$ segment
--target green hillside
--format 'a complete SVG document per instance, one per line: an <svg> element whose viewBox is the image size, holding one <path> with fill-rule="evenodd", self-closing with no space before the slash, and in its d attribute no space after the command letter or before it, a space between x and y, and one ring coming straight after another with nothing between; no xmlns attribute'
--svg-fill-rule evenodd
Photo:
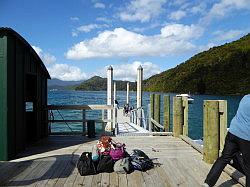
<svg viewBox="0 0 250 187"><path fill-rule="evenodd" d="M95 76L83 82L79 85L75 87L75 90L83 90L94 91L98 91L107 90L107 80L108 79L97 76ZM125 91L127 88L127 82L129 81L115 81L116 83L116 89L121 91ZM130 90L136 90L136 83L132 82L130 82Z"/></svg>
<svg viewBox="0 0 250 187"><path fill-rule="evenodd" d="M227 95L232 94L243 94L250 93L250 34L249 34L236 41L222 45L222 46L212 48L207 51L199 53L188 60L172 69L170 69L157 75L151 77L144 81L144 87L146 91L155 91L168 92L185 93L192 92L190 93L209 94L223 94Z"/></svg>

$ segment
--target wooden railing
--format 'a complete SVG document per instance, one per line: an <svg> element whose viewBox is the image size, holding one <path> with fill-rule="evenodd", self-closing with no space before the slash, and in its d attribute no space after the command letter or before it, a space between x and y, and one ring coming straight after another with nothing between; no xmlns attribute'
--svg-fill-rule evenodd
<svg viewBox="0 0 250 187"><path fill-rule="evenodd" d="M93 121L96 123L102 123L103 128L103 132L105 129L105 125L110 122L111 128L110 130L113 131L117 126L117 109L115 106L111 105L48 105L43 109L49 111L48 113L51 114L52 111L58 111L62 119L51 119L50 115L49 118L49 120L45 122L52 124L53 123L65 123L70 129L73 134L75 134L78 132L73 132L68 123L82 123L82 132L81 132L84 136L86 133L86 125L89 121ZM82 119L65 119L59 111L60 110L78 110L82 111ZM86 119L86 110L101 110L102 112L102 118L100 119ZM107 110L112 110L113 112L113 117L110 119L105 118L105 114Z"/></svg>
<svg viewBox="0 0 250 187"><path fill-rule="evenodd" d="M227 100L204 100L203 105L203 146L195 142L195 141L188 137L188 99L185 97L173 97L173 136L180 138L184 141L189 144L203 155L203 160L207 163L213 164L221 153L222 149L223 149L227 132ZM170 117L170 101L169 96L164 96L164 113L163 120L164 125L160 125L160 119L159 115L160 107L160 94L150 94L149 115L149 130L158 130L169 131ZM231 166L229 165L223 170L228 174L237 181L245 187L246 182L241 173Z"/></svg>

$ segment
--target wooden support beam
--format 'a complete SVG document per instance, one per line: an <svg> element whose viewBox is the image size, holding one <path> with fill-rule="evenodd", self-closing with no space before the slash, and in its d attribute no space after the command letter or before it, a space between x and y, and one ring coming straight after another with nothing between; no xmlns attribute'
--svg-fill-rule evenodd
<svg viewBox="0 0 250 187"><path fill-rule="evenodd" d="M143 73L143 69L141 65L137 68L137 110L138 108L137 113L137 125L141 126L141 125L142 120L141 122L142 115L141 111L142 110L138 109L142 107L142 89Z"/></svg>
<svg viewBox="0 0 250 187"><path fill-rule="evenodd" d="M164 104L164 116L163 114L164 121L163 119L164 123L164 130L165 132L169 132L170 130L170 97L169 95L165 95L164 98L163 102Z"/></svg>
<svg viewBox="0 0 250 187"><path fill-rule="evenodd" d="M184 116L183 109L182 98L180 97L173 97L173 131L174 137L178 137L183 134L183 130Z"/></svg>
<svg viewBox="0 0 250 187"><path fill-rule="evenodd" d="M86 111L84 110L82 110L82 135L85 136L86 134L86 121L85 123L86 117Z"/></svg>
<svg viewBox="0 0 250 187"><path fill-rule="evenodd" d="M186 97L182 97L183 106L184 114L183 113L184 117L183 130L183 135L188 136L188 98Z"/></svg>
<svg viewBox="0 0 250 187"><path fill-rule="evenodd" d="M107 105L113 105L113 70L112 66L109 66L107 70ZM108 122L105 128L106 131L111 132L112 130L112 123ZM112 118L112 110L108 110L107 112L107 116L108 120L111 120Z"/></svg>
<svg viewBox="0 0 250 187"><path fill-rule="evenodd" d="M224 147L226 135L227 133L227 101L225 100L219 100L219 115L220 125L219 129L220 143L219 150L221 150L222 151Z"/></svg>
<svg viewBox="0 0 250 187"><path fill-rule="evenodd" d="M203 110L203 126L204 146L204 152L203 157L204 161L208 163L213 164L216 159L218 158L219 154L219 102L215 100L206 100L204 101Z"/></svg>
<svg viewBox="0 0 250 187"><path fill-rule="evenodd" d="M154 115L153 119L157 122L160 123L160 97L161 99L160 94L155 94L155 98L153 99L155 99L154 104ZM156 131L160 131L160 129L158 127L154 126L154 130Z"/></svg>
<svg viewBox="0 0 250 187"><path fill-rule="evenodd" d="M126 103L129 104L129 81L127 84L127 94Z"/></svg>
<svg viewBox="0 0 250 187"><path fill-rule="evenodd" d="M155 126L159 128L164 129L164 126L159 123L153 119L151 117L151 121L154 125Z"/></svg>
<svg viewBox="0 0 250 187"><path fill-rule="evenodd" d="M150 111L149 115L150 113L149 119L154 118L154 100L155 94L150 94ZM154 132L154 128L152 123L150 119L150 128L152 128L148 130L151 131L153 130Z"/></svg>

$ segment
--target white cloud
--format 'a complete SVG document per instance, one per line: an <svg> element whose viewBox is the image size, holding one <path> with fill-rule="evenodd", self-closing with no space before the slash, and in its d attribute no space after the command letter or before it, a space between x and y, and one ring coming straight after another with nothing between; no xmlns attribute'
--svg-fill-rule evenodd
<svg viewBox="0 0 250 187"><path fill-rule="evenodd" d="M94 7L97 8L105 9L105 4L101 3L96 3L95 2Z"/></svg>
<svg viewBox="0 0 250 187"><path fill-rule="evenodd" d="M190 25L175 24L171 24L166 26L161 29L161 35L168 38L170 37L178 41L179 40L186 40L198 38L203 34L203 28L202 28L198 26L193 25L193 24L189 26Z"/></svg>
<svg viewBox="0 0 250 187"><path fill-rule="evenodd" d="M217 31L213 33L216 37L215 40L219 41L223 41L230 40L237 38L242 35L243 35L244 31L240 30L230 30L228 31Z"/></svg>
<svg viewBox="0 0 250 187"><path fill-rule="evenodd" d="M70 17L70 20L73 21L79 21L79 18L77 17Z"/></svg>
<svg viewBox="0 0 250 187"><path fill-rule="evenodd" d="M136 81L137 77L137 68L141 65L143 68L143 79L146 79L153 75L160 73L160 69L157 65L150 62L145 62L135 61L132 63L128 63L116 65L112 65L114 70L113 72L114 74L114 80L134 81ZM101 76L106 77L108 67L106 67L102 69L100 73Z"/></svg>
<svg viewBox="0 0 250 187"><path fill-rule="evenodd" d="M161 29L161 33L157 35L149 36L138 34L134 32L129 31L123 28L117 28L112 31L106 31L102 32L96 37L89 40L85 40L80 42L76 44L67 51L66 56L68 59L75 60L80 60L88 58L103 57L112 57L116 56L120 57L139 56L159 56L174 55L183 53L191 50L195 47L191 41L201 36L203 32L203 29L195 25L169 24Z"/></svg>
<svg viewBox="0 0 250 187"><path fill-rule="evenodd" d="M72 36L74 37L78 36L79 33L84 32L82 33L87 33L91 31L96 29L107 28L110 26L106 24L89 24L87 25L83 25L79 27L75 30L72 31Z"/></svg>
<svg viewBox="0 0 250 187"><path fill-rule="evenodd" d="M233 11L233 10L250 9L250 1L248 0L222 0L219 2L214 4L207 15L204 17L205 21L209 22L214 18L221 18L225 16L229 13Z"/></svg>
<svg viewBox="0 0 250 187"><path fill-rule="evenodd" d="M59 64L55 63L56 61L56 57L48 53L44 53L42 49L36 46L32 46L33 48L40 57L44 63L51 77L66 81L75 81L82 80L87 78L87 75L83 72L77 67L75 66L71 66L67 64Z"/></svg>
<svg viewBox="0 0 250 187"><path fill-rule="evenodd" d="M52 64L56 61L56 57L48 53L42 52L44 51L40 48L36 46L32 46L33 48L39 56L46 66L47 65Z"/></svg>
<svg viewBox="0 0 250 187"><path fill-rule="evenodd" d="M56 78L65 81L76 81L83 80L87 78L87 76L83 71L82 73L81 69L75 66L70 66L67 64L55 64L47 68L52 78Z"/></svg>
<svg viewBox="0 0 250 187"><path fill-rule="evenodd" d="M97 20L95 21L98 21L108 23L112 22L112 20L108 18L104 17L99 17L95 19Z"/></svg>
<svg viewBox="0 0 250 187"><path fill-rule="evenodd" d="M132 0L125 9L126 10L121 11L119 14L120 19L124 21L137 21L146 22L155 17L156 17L161 14L163 10L163 6L166 2L166 0Z"/></svg>
<svg viewBox="0 0 250 187"><path fill-rule="evenodd" d="M172 12L169 17L171 20L177 20L177 21L181 19L186 16L186 12L182 10L177 10L179 11Z"/></svg>
<svg viewBox="0 0 250 187"><path fill-rule="evenodd" d="M207 6L205 2L201 2L200 4L193 6L190 10L191 13L196 14L202 14L202 15L206 13L206 10Z"/></svg>

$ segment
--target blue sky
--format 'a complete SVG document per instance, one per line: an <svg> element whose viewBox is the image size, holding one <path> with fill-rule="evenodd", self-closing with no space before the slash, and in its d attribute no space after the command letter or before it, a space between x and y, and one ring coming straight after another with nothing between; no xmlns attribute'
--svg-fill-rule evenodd
<svg viewBox="0 0 250 187"><path fill-rule="evenodd" d="M110 65L114 67L114 79L130 80L134 81L136 78L136 70L139 65L142 65L144 69L144 78L171 68L183 62L199 52L209 49L210 47L220 45L237 39L250 32L250 0L156 0L75 0L71 1L67 0L44 0L40 1L36 0L0 0L0 26L11 27L23 36L34 48L41 57L53 78L58 78L62 80L80 80L89 78L94 75L106 76L106 67Z"/></svg>

